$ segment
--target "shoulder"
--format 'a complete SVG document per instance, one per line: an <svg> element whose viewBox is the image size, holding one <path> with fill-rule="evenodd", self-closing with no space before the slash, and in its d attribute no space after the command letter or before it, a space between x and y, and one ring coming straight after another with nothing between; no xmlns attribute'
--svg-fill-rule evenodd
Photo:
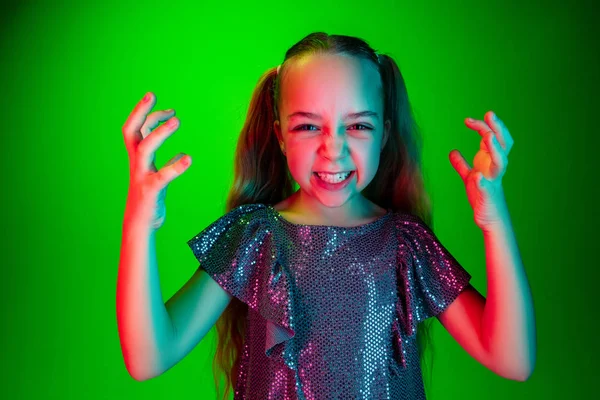
<svg viewBox="0 0 600 400"><path fill-rule="evenodd" d="M199 233L189 240L197 243L200 239L205 240L215 240L220 237L226 237L231 239L232 236L248 235L250 231L264 230L268 227L269 221L267 213L267 205L260 203L254 203L250 204L244 204L233 208L221 216L211 222Z"/></svg>
<svg viewBox="0 0 600 400"><path fill-rule="evenodd" d="M432 232L432 229L417 215L402 211L393 211L393 219L397 229L401 233L409 235L414 235L415 233Z"/></svg>
<svg viewBox="0 0 600 400"><path fill-rule="evenodd" d="M219 259L237 251L241 248L246 248L254 243L264 243L269 244L272 230L267 213L267 207L263 204L245 204L233 208L224 215L215 220L186 242L193 251L199 261L206 263L212 258Z"/></svg>
<svg viewBox="0 0 600 400"><path fill-rule="evenodd" d="M442 245L431 227L420 217L414 214L399 211L395 212L394 219L396 236L401 250L408 251L413 254L433 251Z"/></svg>
<svg viewBox="0 0 600 400"><path fill-rule="evenodd" d="M234 207L216 220L213 223L226 224L226 225L240 223L246 223L252 221L257 221L266 220L268 206L261 203L252 203L248 204L244 204Z"/></svg>

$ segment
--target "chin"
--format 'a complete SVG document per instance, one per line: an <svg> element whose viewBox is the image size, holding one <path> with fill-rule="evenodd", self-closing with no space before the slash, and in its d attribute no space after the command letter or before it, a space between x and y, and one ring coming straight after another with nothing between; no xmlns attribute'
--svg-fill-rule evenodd
<svg viewBox="0 0 600 400"><path fill-rule="evenodd" d="M310 196L318 200L323 206L330 208L337 208L342 206L352 199L355 196L361 192L355 192L355 190L335 192L329 192L315 188L311 186L311 190L308 193Z"/></svg>
<svg viewBox="0 0 600 400"><path fill-rule="evenodd" d="M346 196L342 198L338 196L335 198L325 198L328 197L332 197L330 196L319 196L318 199L320 203L329 208L337 208L341 207L346 203L347 203L351 196Z"/></svg>

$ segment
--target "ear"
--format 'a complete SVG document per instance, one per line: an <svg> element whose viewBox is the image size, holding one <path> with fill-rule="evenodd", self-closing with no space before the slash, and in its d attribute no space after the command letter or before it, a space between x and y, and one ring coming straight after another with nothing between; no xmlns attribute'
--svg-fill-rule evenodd
<svg viewBox="0 0 600 400"><path fill-rule="evenodd" d="M389 132L391 127L391 123L390 120L386 120L384 126L384 130L382 139L381 150L382 151L386 144L389 137Z"/></svg>

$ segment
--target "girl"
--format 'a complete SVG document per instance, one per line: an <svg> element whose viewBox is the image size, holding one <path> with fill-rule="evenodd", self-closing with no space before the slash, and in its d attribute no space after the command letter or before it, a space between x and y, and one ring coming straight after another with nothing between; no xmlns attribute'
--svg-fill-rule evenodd
<svg viewBox="0 0 600 400"><path fill-rule="evenodd" d="M420 162L420 140L401 73L391 56L377 54L366 42L354 37L318 33L310 34L288 50L282 65L267 72L258 83L236 150L235 180L227 201L227 212L187 242L200 264L196 274L164 305L160 294L154 246L154 233L164 222L166 185L190 165L189 155L157 171L153 164L154 151L178 125L171 112L147 113L153 108L154 96L138 105L122 128L132 165L130 187L126 209L118 287L118 324L126 366L133 377L141 381L161 374L188 354L216 322L219 341L214 364L226 373L226 399L231 385L235 399L425 399L422 371L425 322L434 315L469 354L500 376L523 381L532 373L535 356L534 323L531 299L503 195L501 181L513 141L506 127L490 111L484 121L467 121L467 126L482 135L482 142L471 169L457 150L450 153L450 161L464 181L476 224L483 230L486 246L489 302L469 283L471 276L433 234L430 202L423 186ZM143 140L159 122L171 118Z"/></svg>

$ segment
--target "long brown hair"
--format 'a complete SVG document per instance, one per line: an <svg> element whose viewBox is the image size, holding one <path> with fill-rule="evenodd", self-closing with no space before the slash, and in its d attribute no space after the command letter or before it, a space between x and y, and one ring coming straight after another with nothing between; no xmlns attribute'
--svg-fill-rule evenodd
<svg viewBox="0 0 600 400"><path fill-rule="evenodd" d="M238 140L235 157L234 180L226 202L226 212L244 204L260 203L274 205L293 194L295 184L279 146L273 125L278 118L278 105L280 101L280 83L288 65L296 59L315 54L343 54L370 60L376 64L381 74L384 100L384 121L389 119L391 124L389 137L382 152L378 170L374 178L362 192L364 196L381 207L419 216L428 226L432 227L432 211L429 197L425 191L421 167L421 157L422 141L419 128L415 121L402 74L393 58L387 55L379 54L360 38L316 32L310 34L291 47L286 53L278 75L276 67L271 68L261 76L252 95L246 119ZM227 399L231 389L236 387L244 338L246 330L247 305L234 297L215 324L219 337L213 364L214 381L219 399L221 390L217 373L219 368L225 376L226 389L222 398ZM432 322L430 318L418 326L417 339L422 369L426 363L423 355L426 347L430 347L429 332Z"/></svg>

